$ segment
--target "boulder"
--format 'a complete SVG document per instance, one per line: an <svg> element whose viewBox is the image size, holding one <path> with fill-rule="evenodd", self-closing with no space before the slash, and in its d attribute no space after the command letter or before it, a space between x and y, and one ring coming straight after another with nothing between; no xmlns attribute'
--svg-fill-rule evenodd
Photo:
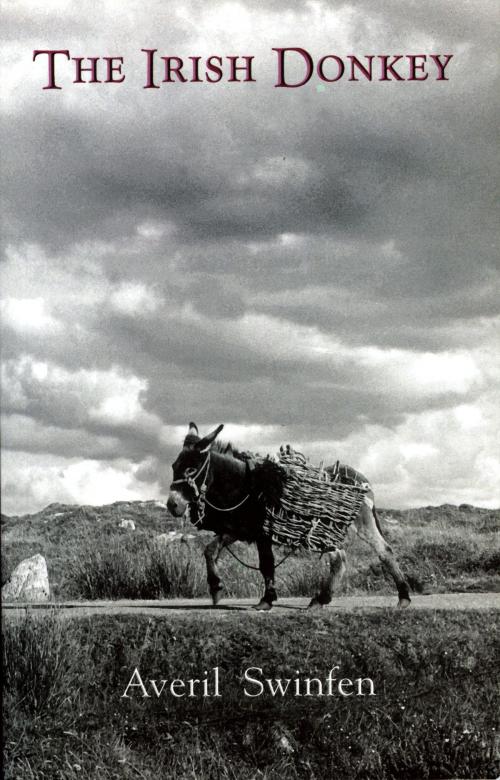
<svg viewBox="0 0 500 780"><path fill-rule="evenodd" d="M41 602L48 601L50 597L50 591L47 567L45 558L41 554L37 554L29 558L24 560L16 567L9 580L2 588L2 600L7 601L37 601Z"/></svg>
<svg viewBox="0 0 500 780"><path fill-rule="evenodd" d="M185 543L189 543L191 540L196 538L194 534L186 534L181 531L169 531L169 532L160 534L156 536L156 542L161 545L170 544L176 542Z"/></svg>
<svg viewBox="0 0 500 780"><path fill-rule="evenodd" d="M159 544L169 544L176 541L180 540L182 536L182 532L178 531L168 531L170 532L160 534L156 536L156 542Z"/></svg>
<svg viewBox="0 0 500 780"><path fill-rule="evenodd" d="M134 530L136 528L135 524L133 520L129 519L122 518L119 524L119 528Z"/></svg>

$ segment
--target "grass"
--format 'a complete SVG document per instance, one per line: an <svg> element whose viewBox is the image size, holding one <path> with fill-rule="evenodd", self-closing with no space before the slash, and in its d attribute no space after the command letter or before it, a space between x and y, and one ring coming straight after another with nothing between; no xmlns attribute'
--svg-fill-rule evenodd
<svg viewBox="0 0 500 780"><path fill-rule="evenodd" d="M21 518L2 518L2 581L6 580L19 561L38 552L46 556L52 592L55 598L90 599L184 597L207 596L206 573L202 550L208 538L194 531L195 537L189 544L161 545L156 538L160 533L179 528L179 523L167 515L164 507L156 502L120 502L104 507L75 507L52 505L39 513ZM380 512L384 533L393 547L414 592L499 590L500 558L497 537L500 515L498 511L445 506L396 512ZM386 577L374 552L351 533L348 545L348 571L339 594L395 592L394 584ZM311 596L317 589L325 564L317 555L294 554L277 571L278 594L284 596ZM241 597L260 595L262 587L260 574L243 567L225 552L220 563L226 596ZM258 563L255 548L237 543L234 548L239 557L253 565ZM121 519L132 519L137 527L135 531L119 528ZM276 559L280 560L285 551L276 550Z"/></svg>
<svg viewBox="0 0 500 780"><path fill-rule="evenodd" d="M189 544L160 545L147 536L125 534L83 550L66 568L66 591L74 597L87 599L120 598L196 597L207 595L206 574L203 547L207 540L196 540ZM498 589L498 572L500 568L500 552L496 549L493 535L487 534L464 536L463 529L445 528L422 529L415 526L402 532L386 528L386 535L393 546L415 592L435 592ZM350 594L364 592L394 592L395 586L385 574L375 554L362 542L354 537L348 547L348 573L339 593ZM290 556L277 571L278 594L285 596L310 596L317 590L322 576L326 575L327 565L317 554L300 553ZM226 552L221 557L220 566L226 597L258 596L263 588L260 573L245 568ZM254 566L259 565L255 548L242 544L235 544L234 549L240 559ZM285 554L285 550L277 550L275 558L279 562Z"/></svg>
<svg viewBox="0 0 500 780"><path fill-rule="evenodd" d="M216 619L210 612L198 616L172 615L167 619L122 615L73 620L27 614L22 620L9 619L4 628L4 776L9 780L40 780L47 778L147 778L243 778L341 778L345 780L388 780L420 778L496 778L500 768L495 750L497 732L494 684L498 648L493 613L405 612L383 610L371 614L341 615L298 613L271 615L225 613ZM337 663L344 677L369 676L374 682L376 697L244 697L242 674L249 666L261 666L269 678L293 676L296 669L310 676L323 677ZM120 698L135 666L145 680L198 677L216 665L221 670L221 698Z"/></svg>
<svg viewBox="0 0 500 780"><path fill-rule="evenodd" d="M187 545L159 544L146 537L139 546L136 539L125 536L121 538L110 539L107 545L87 550L68 564L67 578L69 582L71 595L88 599L111 599L115 598L148 599L175 597L192 598L206 591L206 574L199 559Z"/></svg>
<svg viewBox="0 0 500 780"><path fill-rule="evenodd" d="M71 642L69 624L59 620L56 614L52 613L42 620L35 620L29 615L12 629L10 627L4 632L2 647L2 664L6 694L15 691L19 705L24 710L31 713L36 717L53 708L57 708L62 705L67 696L67 691L74 682L74 649Z"/></svg>
<svg viewBox="0 0 500 780"><path fill-rule="evenodd" d="M68 573L72 564L80 555L97 549L106 550L111 541L125 540L131 532L118 527L122 519L133 520L136 527L136 538L139 548L143 539L149 539L174 527L173 521L169 521L164 506L154 501L144 502L118 502L100 507L54 504L49 505L43 510L32 515L8 517L2 515L2 584L7 580L11 572L20 561L37 553L42 554L46 558L52 592L56 597L68 595L72 584L68 580Z"/></svg>

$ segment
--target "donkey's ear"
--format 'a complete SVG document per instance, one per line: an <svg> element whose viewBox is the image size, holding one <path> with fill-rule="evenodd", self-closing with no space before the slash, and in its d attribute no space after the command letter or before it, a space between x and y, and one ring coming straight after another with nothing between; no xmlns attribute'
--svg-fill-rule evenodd
<svg viewBox="0 0 500 780"><path fill-rule="evenodd" d="M221 424L213 431L195 444L195 449L201 452L208 450L208 449L216 438L225 425Z"/></svg>
<svg viewBox="0 0 500 780"><path fill-rule="evenodd" d="M198 429L195 423L190 421L189 426L188 435L197 436L199 435Z"/></svg>

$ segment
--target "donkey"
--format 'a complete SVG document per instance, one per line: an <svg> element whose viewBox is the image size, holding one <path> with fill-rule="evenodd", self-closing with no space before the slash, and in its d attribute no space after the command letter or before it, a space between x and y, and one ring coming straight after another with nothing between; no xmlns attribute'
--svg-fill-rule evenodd
<svg viewBox="0 0 500 780"><path fill-rule="evenodd" d="M253 469L249 457L234 451L230 445L224 448L213 444L224 425L220 426L201 439L196 425L191 422L181 451L172 466L174 479L170 486L167 508L173 516L181 517L188 509L191 521L199 528L212 531L217 535L205 548L208 587L215 607L220 600L223 588L217 567L218 559L223 549L237 540L256 543L259 559L259 568L264 579L264 593L255 610L270 610L277 597L274 580L274 558L271 538L263 530L266 504L278 505L285 472L269 458ZM409 587L391 548L383 537L374 505L374 496L370 486L365 496L354 526L359 536L375 550L384 568L393 578L399 594L398 606L404 608L410 605ZM346 570L346 556L343 549L332 549L324 553L328 558L329 572L312 598L309 607L319 608L329 603ZM363 474L348 466L340 466L345 477L354 481L368 483ZM333 473L334 467L327 467L326 471Z"/></svg>

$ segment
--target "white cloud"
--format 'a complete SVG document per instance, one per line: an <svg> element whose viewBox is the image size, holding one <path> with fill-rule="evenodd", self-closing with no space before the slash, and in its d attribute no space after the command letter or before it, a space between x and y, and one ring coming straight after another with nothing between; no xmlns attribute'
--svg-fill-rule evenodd
<svg viewBox="0 0 500 780"><path fill-rule="evenodd" d="M477 357L473 351L467 352L458 350L454 352L446 351L434 353L426 352L422 353L391 349L386 350L372 347L363 347L353 351L353 359L369 369L371 374L370 379L383 389L384 384L387 392L399 392L411 396L430 396L451 393L465 394L475 386L480 386L482 382L482 373L477 363Z"/></svg>
<svg viewBox="0 0 500 780"><path fill-rule="evenodd" d="M369 425L339 441L303 442L304 451L311 453L316 460L322 459L331 462L337 458L357 468L368 477L374 486L379 505L395 508L447 503L468 503L493 508L500 507L500 416L496 400L490 394L478 399L476 406L468 405L407 415L404 422L392 429Z"/></svg>
<svg viewBox="0 0 500 780"><path fill-rule="evenodd" d="M302 184L308 180L310 173L310 166L306 161L290 157L284 158L282 156L269 158L259 162L255 167L253 171L253 175L257 181L261 182L265 185L269 185L273 186L280 185L293 186L298 183Z"/></svg>
<svg viewBox="0 0 500 780"><path fill-rule="evenodd" d="M130 462L124 459L118 459L112 462L100 462L95 460L67 459L55 456L26 454L4 451L2 457L2 480L3 512L10 514L19 514L37 511L51 502L99 505L105 503L111 503L117 500L147 500L160 498L160 489L157 483L146 483L134 478L134 469Z"/></svg>
<svg viewBox="0 0 500 780"><path fill-rule="evenodd" d="M185 1L170 9L162 0L152 0L146 14L140 0L107 0L84 8L65 0L6 0L5 17L11 28L1 58L11 145L5 143L7 255L2 271L5 366L3 399L11 413L3 435L18 448L36 445L62 457L23 454L11 474L20 502L32 479L39 503L65 495L97 498L102 477L102 499L132 489L134 464L151 448L153 459L180 445L186 429L174 423L194 415L204 430L229 417L224 435L242 447L270 452L299 431L297 444L313 457L331 457L318 429L338 414L337 441L330 441L331 453L365 468L386 504L496 499L498 422L488 395L500 380L500 362L494 315L498 310L490 213L495 129L493 52L493 3L461 4L452 15L443 3L424 2L402 10L397 3L362 3L335 7L321 0L301 4ZM383 85L343 81L317 92L317 76L301 90L275 90L276 58L270 47L301 44L317 57L330 52L455 51L449 83ZM160 92L144 90L144 59L139 46L158 46L160 55L254 53L257 84L162 85ZM47 62L30 60L34 47L60 47L62 40L73 56L124 54L127 79L123 85L73 85L74 64L60 61L61 92L42 91ZM121 464L106 462L121 445L126 459ZM154 39L163 27L168 33L162 42Z"/></svg>
<svg viewBox="0 0 500 780"><path fill-rule="evenodd" d="M314 326L307 326L264 314L257 314L249 311L231 325L231 342L245 353L262 356L279 366L281 362L293 361L302 364L303 373L310 371L311 380L331 377L331 382L356 381L385 396L394 395L410 398L424 398L453 393L464 395L483 384L483 367L491 373L500 363L500 359L482 351L480 347L476 350L445 350L434 353L374 346L351 346L333 334L327 333ZM225 324L212 321L190 307L185 307L182 316L184 320L193 322L216 338L218 330L223 331Z"/></svg>
<svg viewBox="0 0 500 780"><path fill-rule="evenodd" d="M126 372L114 366L107 370L83 369L72 371L46 361L37 361L26 355L8 361L2 366L3 402L4 408L14 412L31 413L51 424L65 417L65 427L87 426L91 423L100 424L104 427L130 427L160 437L162 425L158 418L143 409L142 396L147 390L148 384L146 380Z"/></svg>
<svg viewBox="0 0 500 780"><path fill-rule="evenodd" d="M38 298L7 298L1 302L1 314L3 324L9 326L16 332L29 334L32 333L44 333L48 335L56 333L61 328L61 324L48 310L46 301L39 296Z"/></svg>
<svg viewBox="0 0 500 780"><path fill-rule="evenodd" d="M143 238L153 241L157 241L166 235L170 235L175 231L175 227L172 223L155 221L147 221L139 224L136 229L138 235Z"/></svg>
<svg viewBox="0 0 500 780"><path fill-rule="evenodd" d="M63 257L58 257L37 244L7 245L5 252L5 260L1 269L1 280L2 290L6 301L4 305L8 311L11 307L8 301L16 301L20 286L25 294L21 309L31 308L29 301L35 300L42 316L57 320L58 328L71 326L75 319L75 313L78 312L77 323L83 322L85 313L103 305L113 288L106 278L100 263L103 257L112 251L112 247L95 241L77 245ZM12 322L4 320L5 324L16 329L16 316Z"/></svg>
<svg viewBox="0 0 500 780"><path fill-rule="evenodd" d="M241 449L276 454L280 444L290 443L309 457L312 463L332 463L338 459L359 469L372 482L378 506L396 508L446 503L467 503L493 508L500 506L500 417L494 397L481 397L475 412L463 406L408 415L404 422L392 429L368 424L342 440L294 441L285 427L233 424L227 423L221 435L222 439L231 440ZM53 501L99 504L120 500L143 500L162 497L161 487L154 477L153 461L149 456L138 466L125 458L105 461L3 450L4 511L10 513L34 511ZM163 437L173 448L180 448L187 426L164 426ZM145 483L140 477L145 468L153 478ZM201 436L208 433L216 422L200 429ZM160 473L168 474L167 463L160 467ZM471 418L474 425L474 437L470 435Z"/></svg>
<svg viewBox="0 0 500 780"><path fill-rule="evenodd" d="M139 282L124 282L116 289L111 292L110 297L111 304L118 312L132 316L148 314L152 313L161 305L162 301L155 293L144 284Z"/></svg>

